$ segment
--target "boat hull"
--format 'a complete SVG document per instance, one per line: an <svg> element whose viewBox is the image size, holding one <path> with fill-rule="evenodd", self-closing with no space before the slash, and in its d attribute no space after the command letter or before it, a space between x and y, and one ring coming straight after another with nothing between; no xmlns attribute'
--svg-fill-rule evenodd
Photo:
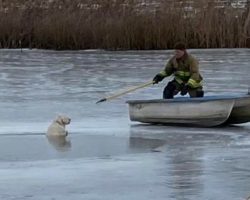
<svg viewBox="0 0 250 200"><path fill-rule="evenodd" d="M217 126L221 125L227 121L229 117L235 103L235 99L222 99L204 100L201 98L196 98L196 99L176 100L153 100L139 101L141 100L133 101L128 101L129 107L129 113L131 121L136 121L146 123L156 123L173 125L177 124L182 125L209 127Z"/></svg>
<svg viewBox="0 0 250 200"><path fill-rule="evenodd" d="M235 103L231 113L228 120L227 121L228 124L239 124L243 123L250 122L250 96L248 95L243 96L238 98L235 98Z"/></svg>

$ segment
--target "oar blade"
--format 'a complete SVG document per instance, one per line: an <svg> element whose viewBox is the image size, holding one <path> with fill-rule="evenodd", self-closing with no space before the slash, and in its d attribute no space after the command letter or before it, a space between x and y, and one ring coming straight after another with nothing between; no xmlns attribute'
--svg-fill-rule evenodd
<svg viewBox="0 0 250 200"><path fill-rule="evenodd" d="M103 102L107 100L106 98L102 98L104 99L100 99L100 100L95 103L97 104Z"/></svg>

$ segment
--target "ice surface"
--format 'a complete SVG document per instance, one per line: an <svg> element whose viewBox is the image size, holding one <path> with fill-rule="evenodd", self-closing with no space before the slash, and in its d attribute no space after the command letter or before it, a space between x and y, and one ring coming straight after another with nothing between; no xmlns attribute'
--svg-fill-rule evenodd
<svg viewBox="0 0 250 200"><path fill-rule="evenodd" d="M96 105L95 101L121 90L147 82L164 67L166 60L172 55L172 51L124 51L119 52L95 50L89 51L55 51L33 50L0 50L0 105L1 109L0 126L0 199L6 200L19 199L49 200L56 199L60 200L91 199L106 200L115 199L149 200L182 199L188 200L213 199L241 200L250 195L250 159L250 124L220 128L213 128L209 129L145 125L129 122L126 100L161 98L163 89L169 79L165 80L161 83L101 104ZM219 49L199 50L193 49L189 51L199 59L201 71L203 75L206 95L241 93L247 93L250 79L250 49ZM71 117L72 123L67 127L69 134L68 140L50 141L45 137L47 127L58 114L65 114Z"/></svg>

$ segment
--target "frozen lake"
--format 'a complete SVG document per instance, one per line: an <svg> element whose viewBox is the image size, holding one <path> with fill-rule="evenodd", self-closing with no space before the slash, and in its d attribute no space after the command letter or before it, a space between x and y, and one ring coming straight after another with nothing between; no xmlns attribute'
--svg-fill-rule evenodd
<svg viewBox="0 0 250 200"><path fill-rule="evenodd" d="M197 200L204 199L219 200L223 199L232 200L243 200L250 195L250 123L235 126L216 128L195 128L143 125L129 121L126 100L161 98L163 88L170 79L166 79L161 83L121 97L111 101L96 105L96 101L108 95L113 94L121 90L144 83L152 79L164 66L168 58L172 55L173 51L127 51L117 52L96 50L90 51L57 51L27 50L0 50L0 105L1 109L0 126L0 199L7 200L21 199L48 200L64 200L87 199L95 200L126 199L139 200L166 199ZM204 78L205 95L241 93L247 93L250 85L250 49L223 49L195 50L189 51L199 59L201 72ZM73 120L67 128L69 132L68 141L50 142L45 136L47 128L51 122L59 114L66 114Z"/></svg>

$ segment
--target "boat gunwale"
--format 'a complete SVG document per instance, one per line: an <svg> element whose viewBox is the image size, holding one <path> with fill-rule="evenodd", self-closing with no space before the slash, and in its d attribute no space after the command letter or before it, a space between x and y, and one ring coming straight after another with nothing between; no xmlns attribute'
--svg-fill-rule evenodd
<svg viewBox="0 0 250 200"><path fill-rule="evenodd" d="M243 94L245 95L236 95L238 96L230 95L218 95L202 97L197 98L183 97L179 97L172 99L158 99L140 100L129 100L125 102L129 104L144 103L184 103L201 102L199 103L205 102L223 100L232 100L241 99L250 98L250 95Z"/></svg>

